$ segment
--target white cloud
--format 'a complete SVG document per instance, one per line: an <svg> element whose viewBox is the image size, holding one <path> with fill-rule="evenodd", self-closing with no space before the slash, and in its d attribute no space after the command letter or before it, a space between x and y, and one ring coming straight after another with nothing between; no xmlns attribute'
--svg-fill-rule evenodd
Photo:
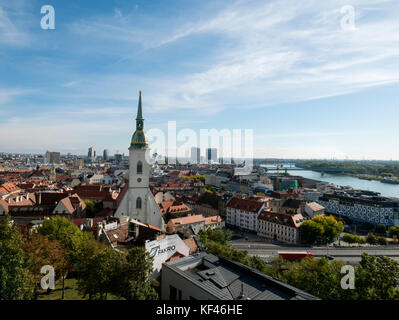
<svg viewBox="0 0 399 320"><path fill-rule="evenodd" d="M0 44L6 45L17 46L22 46L30 42L29 36L26 32L22 32L17 26L17 25L10 16L5 8L5 4L0 1ZM20 19L17 21L20 22ZM18 6L15 7L18 8Z"/></svg>
<svg viewBox="0 0 399 320"><path fill-rule="evenodd" d="M1 89L0 87L0 106L5 104L5 103L9 102L14 98L20 96L26 95L34 92L34 90L20 89Z"/></svg>

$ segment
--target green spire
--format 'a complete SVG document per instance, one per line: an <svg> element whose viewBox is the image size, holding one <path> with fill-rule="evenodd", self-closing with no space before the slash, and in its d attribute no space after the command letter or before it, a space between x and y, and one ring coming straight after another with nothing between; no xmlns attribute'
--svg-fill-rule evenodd
<svg viewBox="0 0 399 320"><path fill-rule="evenodd" d="M136 120L144 120L142 114L142 104L141 93L141 89L139 92L139 96L138 109L137 116Z"/></svg>
<svg viewBox="0 0 399 320"><path fill-rule="evenodd" d="M136 130L133 135L131 141L130 149L146 149L148 148L148 144L145 136L143 128L144 124L144 119L142 115L142 108L141 89L139 92L139 98L137 115L136 120Z"/></svg>

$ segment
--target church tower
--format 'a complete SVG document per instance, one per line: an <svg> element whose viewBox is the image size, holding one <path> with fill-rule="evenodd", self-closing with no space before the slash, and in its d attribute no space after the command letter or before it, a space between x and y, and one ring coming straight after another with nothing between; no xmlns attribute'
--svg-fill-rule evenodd
<svg viewBox="0 0 399 320"><path fill-rule="evenodd" d="M137 115L136 120L136 130L132 136L131 143L129 149L129 189L135 189L137 193L141 193L145 189L146 191L149 187L149 165L146 159L146 153L149 150L148 145L143 128L144 126L144 119L142 115L142 104L141 91L139 91L139 98Z"/></svg>
<svg viewBox="0 0 399 320"><path fill-rule="evenodd" d="M141 91L139 91L139 97L136 121L136 129L132 137L129 149L129 182L128 189L123 198L115 214L116 217L125 216L138 220L141 222L150 224L164 230L164 221L158 205L155 201L154 197L149 188L149 183L150 167L145 154L149 152L149 148L144 131L144 120L142 110L142 104Z"/></svg>

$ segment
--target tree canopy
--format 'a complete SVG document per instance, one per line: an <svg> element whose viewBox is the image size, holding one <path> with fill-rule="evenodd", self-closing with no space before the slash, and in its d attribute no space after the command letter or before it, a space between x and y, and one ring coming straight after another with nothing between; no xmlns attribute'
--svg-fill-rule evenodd
<svg viewBox="0 0 399 320"><path fill-rule="evenodd" d="M321 243L325 243L332 242L337 236L344 229L342 221L337 221L334 216L314 216L311 220L307 220L302 223L300 227L301 238L303 242L310 244Z"/></svg>
<svg viewBox="0 0 399 320"><path fill-rule="evenodd" d="M25 256L22 247L22 237L15 225L11 225L10 219L8 217L0 222L0 300L19 300L32 299L34 292L34 282L31 274L27 266Z"/></svg>
<svg viewBox="0 0 399 320"><path fill-rule="evenodd" d="M76 263L81 257L83 248L86 242L93 239L93 235L87 232L83 232L75 225L67 219L59 216L55 216L50 218L51 219L44 220L43 224L38 229L39 234L47 236L49 240L58 240L64 247L67 251L68 257L71 263Z"/></svg>

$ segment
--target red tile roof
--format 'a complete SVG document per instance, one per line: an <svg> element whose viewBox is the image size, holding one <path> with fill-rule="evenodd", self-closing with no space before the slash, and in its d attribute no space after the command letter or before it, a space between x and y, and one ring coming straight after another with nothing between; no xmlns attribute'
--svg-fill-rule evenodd
<svg viewBox="0 0 399 320"><path fill-rule="evenodd" d="M194 215L192 216L183 217L179 218L175 218L170 220L171 222L174 226L190 224L195 223L201 222L205 222L205 217L202 215Z"/></svg>
<svg viewBox="0 0 399 320"><path fill-rule="evenodd" d="M258 219L260 220L269 221L269 222L292 227L298 228L301 224L303 220L303 218L302 214L298 214L292 215L280 213L276 213L264 210L259 216Z"/></svg>
<svg viewBox="0 0 399 320"><path fill-rule="evenodd" d="M255 213L259 212L259 210L263 207L264 203L258 201L246 199L242 199L237 197L233 197L229 202L227 206L227 208L232 208L244 211Z"/></svg>
<svg viewBox="0 0 399 320"><path fill-rule="evenodd" d="M188 206L181 202L175 201L163 201L165 202L161 202L159 206L162 214L171 213L176 213L174 214L190 212L191 210Z"/></svg>

